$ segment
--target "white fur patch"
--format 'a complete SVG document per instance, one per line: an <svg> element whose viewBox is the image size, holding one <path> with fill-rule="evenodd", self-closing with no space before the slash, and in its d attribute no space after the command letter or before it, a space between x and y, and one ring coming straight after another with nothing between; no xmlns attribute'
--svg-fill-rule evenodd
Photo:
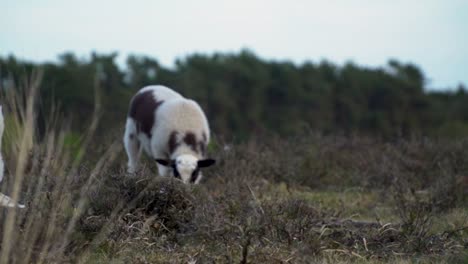
<svg viewBox="0 0 468 264"><path fill-rule="evenodd" d="M179 155L175 160L177 169L180 175L183 182L186 183L190 183L191 178L193 173L197 168L198 159L195 157L189 154Z"/></svg>

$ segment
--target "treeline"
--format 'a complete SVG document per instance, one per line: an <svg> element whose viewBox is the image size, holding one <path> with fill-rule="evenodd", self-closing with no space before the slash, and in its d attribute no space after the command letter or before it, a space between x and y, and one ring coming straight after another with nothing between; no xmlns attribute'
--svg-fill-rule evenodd
<svg viewBox="0 0 468 264"><path fill-rule="evenodd" d="M258 57L249 50L235 54L191 55L177 61L172 68L164 67L153 58L142 56L128 56L125 69L118 68L116 61L117 54L92 54L90 58L81 59L70 53L60 55L57 63L37 64L19 60L12 56L0 59L0 87L2 91L18 88L31 73L39 69L43 72L40 94L42 109L39 120L44 120L53 102L59 102L61 111L67 116L72 116L74 128L78 131L85 129L94 110L96 86L100 92L101 126L107 131L118 126L123 127L130 97L141 87L151 84L162 84L173 88L188 97L197 100L207 113L214 133L222 138L242 140L267 133L293 135L309 131L331 134L364 134L387 138L419 136L442 137L468 136L468 92L462 85L450 91L429 91L424 88L427 79L417 66L392 60L380 68L366 68L350 63L340 66L324 61L317 63L308 62L300 65L285 61L267 61Z"/></svg>

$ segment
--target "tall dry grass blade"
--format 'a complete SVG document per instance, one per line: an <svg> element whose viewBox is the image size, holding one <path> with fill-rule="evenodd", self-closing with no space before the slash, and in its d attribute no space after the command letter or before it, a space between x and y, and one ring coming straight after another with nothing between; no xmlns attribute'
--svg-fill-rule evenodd
<svg viewBox="0 0 468 264"><path fill-rule="evenodd" d="M88 203L87 194L93 187L96 180L99 173L107 168L117 157L121 149L120 142L117 142L112 145L99 161L91 173L86 183L81 189L78 204L75 209L72 217L69 222L65 233L62 242L58 245L63 245L61 248L61 254L63 254L66 246L80 216L81 217Z"/></svg>
<svg viewBox="0 0 468 264"><path fill-rule="evenodd" d="M40 257L37 263L43 263L47 261L47 257L53 256L57 258L62 257L66 248L68 242L68 238L76 224L77 219L81 216L83 209L87 203L83 194L80 195L77 202L77 207L75 207L70 199L60 199L65 195L64 191L68 190L74 175L76 175L79 168L94 136L99 123L101 107L100 87L98 78L95 77L95 102L93 115L91 119L91 123L82 140L78 152L71 161L67 160L61 162L63 167L58 170L62 175L56 189L54 201L60 201L59 203L54 205L51 216L51 221L49 221L47 237L41 251ZM74 208L72 217L69 221L68 226L64 234L62 234L62 243L55 242L53 246L51 237L53 236L56 230L55 222L60 208ZM86 183L80 187L81 193L89 188L95 178L96 173L89 175ZM105 163L108 156L104 155L98 162L96 166L101 169ZM111 153L110 157L115 157L114 153ZM62 145L59 150L64 150ZM66 168L70 165L71 163L71 168ZM111 148L109 149L113 150L116 148ZM68 157L70 155L64 155Z"/></svg>
<svg viewBox="0 0 468 264"><path fill-rule="evenodd" d="M35 115L34 112L34 104L36 95L43 76L42 71L38 71L31 78L31 86L28 95L26 107L26 112L24 130L22 135L19 154L15 174L15 181L13 187L12 198L15 202L18 200L20 189L23 179L27 161L27 158L29 151L32 147L32 140L33 136ZM15 227L16 209L13 209L7 216L4 226L4 232L2 240L2 250L0 256L0 263L7 263L9 258L12 247L15 242L15 235L14 231Z"/></svg>

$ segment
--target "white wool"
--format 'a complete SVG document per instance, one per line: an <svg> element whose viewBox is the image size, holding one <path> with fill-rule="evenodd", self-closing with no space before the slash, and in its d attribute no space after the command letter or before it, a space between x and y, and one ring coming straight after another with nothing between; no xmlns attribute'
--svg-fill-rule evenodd
<svg viewBox="0 0 468 264"><path fill-rule="evenodd" d="M147 91L152 90L154 95L160 100L167 100L177 98L183 98L183 96L171 89L162 85L151 85L143 88L138 91L138 93L142 93Z"/></svg>

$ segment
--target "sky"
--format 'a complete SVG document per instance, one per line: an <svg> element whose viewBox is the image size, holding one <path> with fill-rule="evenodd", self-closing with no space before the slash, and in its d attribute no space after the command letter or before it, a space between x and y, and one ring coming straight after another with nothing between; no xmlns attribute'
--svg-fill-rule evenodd
<svg viewBox="0 0 468 264"><path fill-rule="evenodd" d="M351 61L359 65L369 67L385 66L389 59L396 59L405 63L411 62L419 66L427 78L427 89L455 88L461 83L468 85L468 0L322 0L235 0L231 1L217 0L134 0L130 1L108 0L0 0L0 56L4 57L11 54L19 58L37 62L56 61L59 54L70 51L83 58L89 57L92 51L106 53L117 51L119 64L123 66L127 54L145 55L156 58L163 66L172 67L175 61L195 52L209 54L216 52L238 52L243 49L249 49L262 58L268 60L288 60L298 64L308 61L317 63L325 59L340 65Z"/></svg>

